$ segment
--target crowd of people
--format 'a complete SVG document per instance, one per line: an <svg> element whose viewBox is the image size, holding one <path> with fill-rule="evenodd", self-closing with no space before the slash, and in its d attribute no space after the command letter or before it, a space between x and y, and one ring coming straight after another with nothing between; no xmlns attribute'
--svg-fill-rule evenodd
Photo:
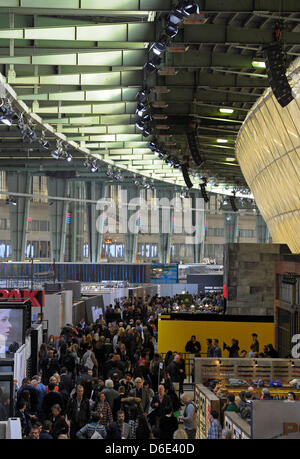
<svg viewBox="0 0 300 459"><path fill-rule="evenodd" d="M201 292L198 294L190 295L190 300L186 302L186 297L183 295L176 295L168 300L168 306L165 312L182 313L204 313L225 314L226 308L226 300L221 292L211 293L207 293Z"/></svg>
<svg viewBox="0 0 300 459"><path fill-rule="evenodd" d="M109 322L110 317L100 317L96 322L87 324L83 317L77 325L65 324L59 337L49 336L48 342L41 345L39 352L39 373L31 378L25 378L16 395L15 415L21 419L22 438L39 439L95 439L152 439L195 438L196 430L196 407L190 396L183 393L183 380L185 376L185 364L180 354L170 352L164 363L160 355L154 351L157 334L157 324L153 308L153 304L161 304L161 300L156 297L143 300L139 298L126 299L118 306L123 314L117 322ZM177 390L179 385L181 394Z"/></svg>
<svg viewBox="0 0 300 459"><path fill-rule="evenodd" d="M186 376L186 362L182 353L169 351L164 357L156 352L158 316L170 308L177 307L181 300L178 296L161 298L157 296L143 298L125 298L113 308L107 308L104 316L91 323L86 323L83 317L78 324L65 324L59 337L49 336L48 341L40 346L38 373L30 378L24 378L22 385L16 392L14 415L20 418L23 438L36 439L158 439L164 440L182 438L194 439L196 435L196 417L197 408L189 394L185 393L183 389ZM218 339L206 338L207 350L201 350L201 345L194 334L184 347L187 353L202 357L222 357L222 350ZM239 349L238 340L232 339L232 346L223 343L223 354L226 349L231 357L261 357L257 333L253 333L249 352ZM219 438L228 438L218 424L212 413L212 424L211 431L218 431ZM264 357L275 357L276 352L270 344L264 347ZM222 301L220 295L212 295L207 301ZM207 300L196 295L193 300L200 303ZM239 408L231 398L229 406ZM247 393L243 397L248 404ZM190 368L193 383L193 368Z"/></svg>
<svg viewBox="0 0 300 459"><path fill-rule="evenodd" d="M223 356L223 357L236 358L278 358L278 352L274 348L272 344L268 344L263 346L263 352L259 352L259 347L258 336L256 333L252 333L251 337L252 341L250 344L249 351L245 349L240 350L239 344L238 340L233 338L230 346L223 342L222 349L228 351L228 354ZM207 337L206 342L206 350L201 353L201 345L199 341L197 341L196 336L192 335L190 340L186 343L185 350L188 353L193 354L197 357L203 356L209 358L221 358L222 356L222 350L219 344L219 339L217 338L212 339Z"/></svg>

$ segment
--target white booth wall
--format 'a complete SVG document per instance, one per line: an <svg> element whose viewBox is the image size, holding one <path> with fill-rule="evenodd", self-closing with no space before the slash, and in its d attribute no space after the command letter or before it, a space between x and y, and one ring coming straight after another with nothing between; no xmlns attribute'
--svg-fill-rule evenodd
<svg viewBox="0 0 300 459"><path fill-rule="evenodd" d="M48 336L50 335L59 336L61 332L62 327L67 323L72 323L72 307L73 291L63 291L58 293L46 294L45 297L45 306L43 309L43 319L48 321Z"/></svg>

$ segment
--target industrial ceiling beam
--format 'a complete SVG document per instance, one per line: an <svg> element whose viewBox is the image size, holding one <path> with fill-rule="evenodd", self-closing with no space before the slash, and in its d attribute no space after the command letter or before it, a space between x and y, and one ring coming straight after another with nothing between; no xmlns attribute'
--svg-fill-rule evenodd
<svg viewBox="0 0 300 459"><path fill-rule="evenodd" d="M52 0L50 5L48 0L1 0L1 10L4 12L17 12L20 14L47 14L70 15L86 16L113 15L123 15L127 14L136 15L140 13L144 14L152 11L163 12L168 12L174 3L170 0L164 0L164 3L159 0L128 0L125 2L122 0L111 0L108 2L105 0L75 0ZM222 0L198 0L201 11L205 13L218 13L222 11L230 13L247 13L251 14L255 11L264 13L267 11L270 13L291 13L297 10L298 5L297 0L285 0L283 3L279 0L228 0L225 2Z"/></svg>
<svg viewBox="0 0 300 459"><path fill-rule="evenodd" d="M24 77L20 76L8 81L13 87L16 86L19 90L27 89L27 86L33 87L34 85L41 86L49 86L53 93L57 90L52 86L68 86L76 90L78 85L84 90L90 86L108 90L113 89L124 89L134 86L136 91L140 88L142 77L142 72L137 71L133 72L118 72L85 74L66 74L31 76ZM257 74L249 74L245 76L242 72L234 75L221 75L197 70L196 76L197 82L196 87L207 86L232 88L236 87L243 88L268 88L267 75L258 75L264 78L257 78ZM178 88L185 88L194 87L195 72L185 72L181 71L176 75L164 78L160 77L156 78L158 87L161 81L171 90Z"/></svg>
<svg viewBox="0 0 300 459"><path fill-rule="evenodd" d="M144 44L155 41L156 37L156 24L153 22L141 22L137 23L107 23L95 25L56 27L9 29L0 29L0 39L31 40L60 41L64 42L73 41L82 41L108 43L118 42L124 47L127 42L140 43ZM182 41L191 45L196 44L237 44L258 45L270 43L274 41L273 29L261 29L229 26L221 24L184 24L182 31L183 37ZM282 30L282 39L286 45L291 45L300 44L300 38L298 33Z"/></svg>

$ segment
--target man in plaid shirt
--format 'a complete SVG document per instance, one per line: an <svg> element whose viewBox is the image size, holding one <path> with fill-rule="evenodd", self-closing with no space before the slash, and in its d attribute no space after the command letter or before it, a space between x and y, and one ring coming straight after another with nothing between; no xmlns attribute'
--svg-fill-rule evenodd
<svg viewBox="0 0 300 459"><path fill-rule="evenodd" d="M207 439L221 439L222 435L222 428L220 423L218 419L218 413L216 410L212 410L211 413L210 412L212 418L209 426Z"/></svg>

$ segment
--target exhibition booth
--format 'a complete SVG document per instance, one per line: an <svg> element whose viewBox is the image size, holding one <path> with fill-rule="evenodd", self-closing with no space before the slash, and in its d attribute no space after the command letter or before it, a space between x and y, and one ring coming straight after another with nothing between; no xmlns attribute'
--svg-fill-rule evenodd
<svg viewBox="0 0 300 459"><path fill-rule="evenodd" d="M274 344L274 320L272 316L240 316L206 313L175 313L167 315L160 315L158 319L158 353L166 353L170 350L175 350L178 352L185 352L185 346L194 334L201 345L201 349L205 356L207 349L206 338L219 339L220 347L224 341L227 345L231 345L232 338L237 339L239 343L240 350L246 349L248 351L252 341L251 334L256 333L262 346L266 344ZM228 351L223 352L224 357L228 357Z"/></svg>
<svg viewBox="0 0 300 459"><path fill-rule="evenodd" d="M227 429L231 434L232 439L300 439L299 422L300 391L290 387L280 388L273 388L271 395L273 395L273 400L253 400L251 403L251 414L249 420L243 419L238 412L225 411L226 403L226 396L224 390L220 396L202 384L197 384L195 387L195 396L194 400L197 408L197 424L196 439L206 439L212 417L210 412L213 410L217 411L222 427ZM274 399L278 393L286 394L292 390L296 395L297 400L293 402L279 399ZM234 392L232 387L225 386L230 393L245 391L248 387L238 387ZM256 390L257 395L260 395L262 388ZM236 394L236 401L239 402L238 394Z"/></svg>

